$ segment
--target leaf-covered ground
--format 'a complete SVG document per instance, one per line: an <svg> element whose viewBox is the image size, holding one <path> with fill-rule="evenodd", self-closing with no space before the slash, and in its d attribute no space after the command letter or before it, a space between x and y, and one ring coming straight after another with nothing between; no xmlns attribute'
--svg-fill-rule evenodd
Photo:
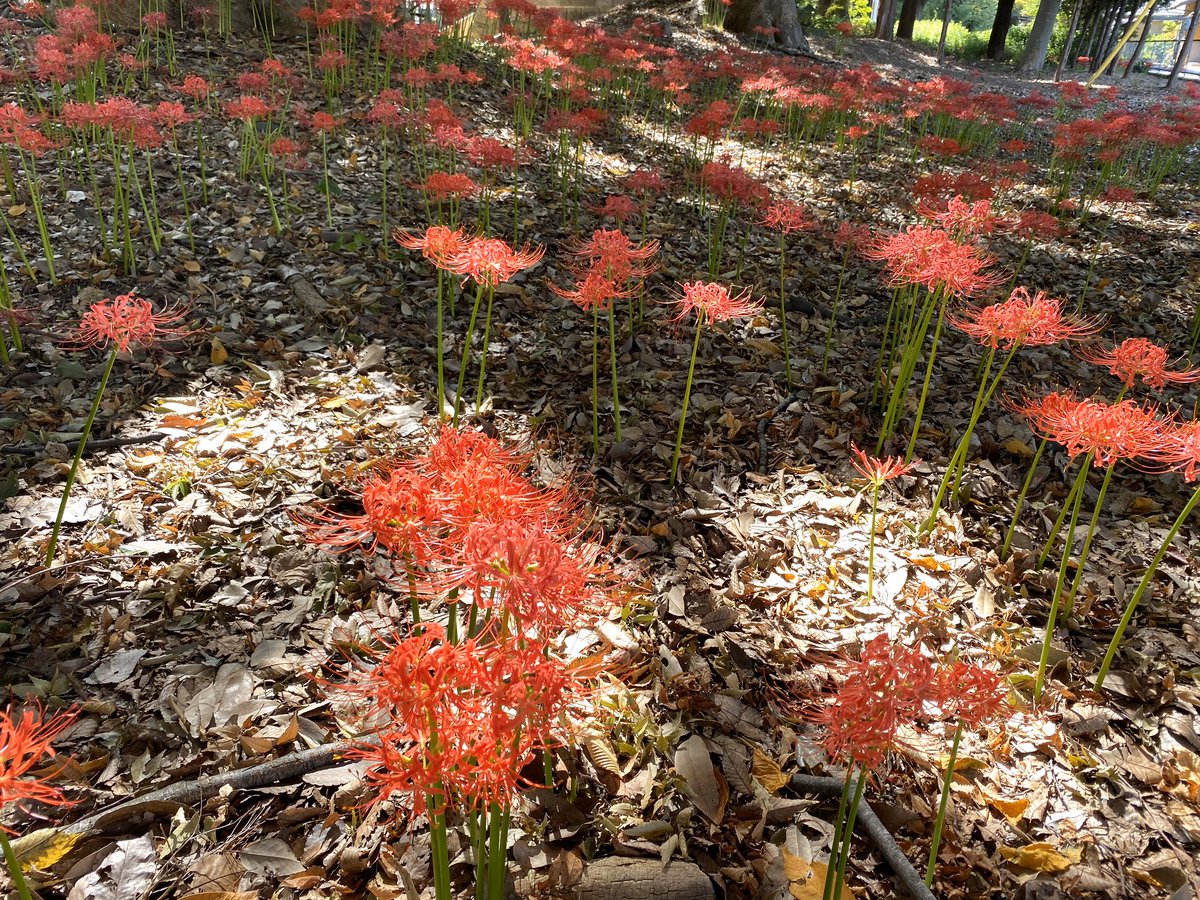
<svg viewBox="0 0 1200 900"><path fill-rule="evenodd" d="M879 633L931 653L1000 666L1011 675L1011 709L995 727L964 736L934 893L947 897L1186 897L1199 886L1200 790L1198 579L1192 525L1174 541L1101 694L1089 685L1126 601L1189 494L1179 477L1117 469L1074 609L1054 641L1052 677L1039 703L1030 692L1061 549L1034 565L1075 472L1058 446L1040 458L1011 558L997 554L1038 439L998 401L983 415L962 502L948 506L929 535L918 529L972 406L981 348L950 328L943 337L915 454L926 462L882 491L877 528L875 593L866 600L870 498L850 463L850 444L873 448L880 417L872 383L890 296L878 264L847 254L832 239L842 221L888 232L915 221L913 187L932 172L985 177L997 212L1054 211L1065 234L1033 244L1019 282L1073 302L1087 289L1086 312L1106 318L1105 341L1141 336L1187 350L1199 254L1191 168L1121 206L1097 202L1086 218L1056 208L1046 173L1055 122L1101 115L1075 97L996 116L978 150L943 159L915 149L902 109L946 89L904 55L868 42L821 42L818 60L769 55L675 17L668 38L628 31L635 58L705 60L709 72L660 107L661 91L622 107L607 83L582 85L610 115L584 142L564 193L559 140L536 127L520 167L519 236L546 247L545 260L496 293L486 402L467 423L534 451L538 480L574 484L628 575L627 603L572 639L576 655L604 661L593 714L559 762L571 792L534 791L514 818L513 877L525 893L550 894L578 882L588 860L616 855L697 864L725 897L819 897L805 864L828 853L836 804L795 793L786 782L792 772L836 773L807 714L844 660ZM197 201L201 162L191 125L154 153L164 244L151 253L146 220L135 206L136 276L102 253L93 200L113 190L111 166L92 187L69 155L42 157L39 170L58 278L30 277L4 245L25 345L1 371L0 646L7 694L81 712L51 769L77 805L10 817L17 834L69 821L154 788L270 759L348 735L322 680L353 645L403 614L405 599L363 559L314 548L295 517L328 502L351 506L355 485L382 460L425 448L436 430L433 268L382 234L381 147L365 83L341 89L342 126L328 139L332 226L325 219L320 135L280 119L308 148L288 173L286 228L275 235L265 192L237 171L242 128L215 103L203 121L208 203ZM348 764L179 809L151 804L29 853L44 895L203 897L402 896L430 889L426 832L366 802L360 767ZM778 311L778 235L743 207L730 220L718 276L768 299L766 312L701 339L678 485L667 484L693 329L672 322L680 283L707 278L709 217L688 187L695 143L678 126L721 95L750 119L756 94L739 95L739 77L771 71L811 92L849 99L846 122L870 123L856 153L832 131L797 147L725 128L714 146L779 196L802 202L820 229L787 236L785 271L793 386L787 386ZM621 441L601 369L600 453L592 453L592 321L548 287L568 285L571 240L613 223L597 211L630 173L652 167L670 183L650 204L643 237L661 242L657 269L620 319ZM187 310L196 334L118 359L68 508L56 565L39 565L78 434L105 364L100 353L72 349L68 336L91 302L128 291ZM950 733L906 732L866 795L915 866L923 870ZM146 104L176 98L184 74L203 74L223 102L242 94L235 79L265 58L260 39L207 41L191 30L176 35L177 67L137 77L128 94ZM511 143L514 70L484 44L455 58L480 83L430 86L471 132ZM1006 392L1064 387L1115 396L1112 377L1059 346L1019 351L1006 376ZM429 222L417 172L425 152L412 134L391 145L387 224L420 230ZM309 115L328 103L299 40L277 37L271 52L295 73L287 98ZM858 844L849 883L859 896L890 897L898 890L868 843ZM6 217L36 263L38 227L18 170ZM984 242L1005 275L1019 263L1023 242L1000 230ZM991 73L980 108L1020 98L1031 86ZM877 82L836 57L879 58L886 99L861 102ZM511 238L513 198L505 187L494 199L493 230ZM446 327L454 375L469 304L461 303ZM1185 384L1156 398L1190 416L1196 391ZM7 66L28 60L29 36L7 37ZM827 369L822 364L835 294L840 300ZM610 34L626 34L630 13L607 16ZM181 183L190 191L191 239L183 227ZM1133 96L1141 110L1158 99L1143 85ZM910 415L888 451L903 454ZM1028 151L996 149L1019 137Z"/></svg>

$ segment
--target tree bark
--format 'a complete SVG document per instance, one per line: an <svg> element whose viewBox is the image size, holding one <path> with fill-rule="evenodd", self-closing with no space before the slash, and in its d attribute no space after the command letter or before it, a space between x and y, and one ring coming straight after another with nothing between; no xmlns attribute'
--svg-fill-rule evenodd
<svg viewBox="0 0 1200 900"><path fill-rule="evenodd" d="M880 0L875 32L874 36L878 39L889 40L893 39L896 11L895 0Z"/></svg>
<svg viewBox="0 0 1200 900"><path fill-rule="evenodd" d="M1181 46L1165 87L1168 91L1173 89L1184 66L1189 56L1193 43L1197 21L1197 15L1200 11L1200 3L1197 3L1189 19L1185 33L1181 36L1182 40Z"/></svg>
<svg viewBox="0 0 1200 900"><path fill-rule="evenodd" d="M1083 0L1077 0L1073 11L1063 49L1055 71L1054 82L1060 81L1071 52L1079 18L1083 4Z"/></svg>
<svg viewBox="0 0 1200 900"><path fill-rule="evenodd" d="M896 35L897 39L912 40L915 22L924 0L904 0L899 16Z"/></svg>
<svg viewBox="0 0 1200 900"><path fill-rule="evenodd" d="M1015 0L998 0L994 22L990 34L986 54L987 59L1002 59L1004 54L1007 35L1011 27Z"/></svg>
<svg viewBox="0 0 1200 900"><path fill-rule="evenodd" d="M1017 65L1019 71L1027 73L1037 73L1042 69L1057 16L1063 0L1042 0L1037 12L1028 43Z"/></svg>
<svg viewBox="0 0 1200 900"><path fill-rule="evenodd" d="M1159 4L1159 0L1155 0L1146 19L1143 23L1141 31L1136 45L1126 66L1122 75L1123 80L1129 77L1130 74L1144 50L1148 40L1154 13Z"/></svg>
<svg viewBox="0 0 1200 900"><path fill-rule="evenodd" d="M945 5L937 53L937 62L940 66L944 61L945 57L945 48L953 6L953 0L945 0Z"/></svg>
<svg viewBox="0 0 1200 900"><path fill-rule="evenodd" d="M780 47L808 52L809 46L799 21L796 0L735 0L727 11L724 23L725 30L757 37L754 29L760 27L774 29L774 43Z"/></svg>

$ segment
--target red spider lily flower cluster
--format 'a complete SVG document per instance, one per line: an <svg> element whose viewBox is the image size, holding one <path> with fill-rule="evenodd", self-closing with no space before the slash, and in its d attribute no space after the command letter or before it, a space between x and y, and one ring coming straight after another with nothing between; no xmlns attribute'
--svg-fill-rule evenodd
<svg viewBox="0 0 1200 900"><path fill-rule="evenodd" d="M1048 240L1062 236L1065 230L1057 218L1050 214L1035 209L1021 212L1014 222L1010 222L1009 226L1014 233L1029 240L1037 239Z"/></svg>
<svg viewBox="0 0 1200 900"><path fill-rule="evenodd" d="M1195 482L1200 479L1200 421L1192 421L1173 426L1164 427L1161 444L1152 454L1152 460L1178 471L1187 482Z"/></svg>
<svg viewBox="0 0 1200 900"><path fill-rule="evenodd" d="M1005 708L1007 692L1001 675L975 665L958 662L938 665L924 656L919 648L901 647L881 634L863 648L859 660L845 664L841 673L845 676L832 700L818 710L814 718L825 730L823 744L830 757L870 769L879 767L892 747L901 728L933 719L958 720L975 727L998 718Z"/></svg>
<svg viewBox="0 0 1200 900"><path fill-rule="evenodd" d="M451 260L447 270L453 273L465 276L479 284L493 287L497 284L509 281L514 275L537 264L544 255L544 247L527 245L515 250L504 240L492 238L476 237L469 240L466 244Z"/></svg>
<svg viewBox="0 0 1200 900"><path fill-rule="evenodd" d="M783 233L788 234L799 231L812 230L819 227L817 222L810 216L803 205L787 199L780 199L773 202L767 209L763 219L763 224L768 227L776 229Z"/></svg>
<svg viewBox="0 0 1200 900"><path fill-rule="evenodd" d="M854 467L873 488L878 488L888 481L893 480L912 471L921 461L917 459L905 463L903 459L898 457L877 458L869 455L855 445L851 443L852 457L851 462Z"/></svg>
<svg viewBox="0 0 1200 900"><path fill-rule="evenodd" d="M755 316L762 311L764 303L761 299L754 299L748 289L733 294L729 288L717 283L696 281L682 284L682 294L677 297L678 311L674 321L681 321L694 311L704 321L718 322Z"/></svg>
<svg viewBox="0 0 1200 900"><path fill-rule="evenodd" d="M396 641L347 692L362 701L379 724L377 744L362 747L356 755L370 763L367 780L377 788L377 803L397 794L410 798L412 816L443 813L450 803L467 810L489 809L494 804L508 810L524 783L520 773L537 751L555 745L554 732L562 712L581 696L579 676L538 642L502 642L474 638L451 644L440 627L430 625L416 635Z"/></svg>
<svg viewBox="0 0 1200 900"><path fill-rule="evenodd" d="M1185 358L1171 362L1167 349L1144 338L1128 338L1108 351L1093 347L1081 347L1077 352L1080 357L1091 363L1105 368L1128 388L1132 388L1138 378L1152 388L1162 389L1168 384L1189 384L1200 380L1200 368L1170 368L1171 365L1181 365Z"/></svg>
<svg viewBox="0 0 1200 900"><path fill-rule="evenodd" d="M579 262L572 267L576 282L574 289L564 289L551 284L552 290L585 310L605 310L614 299L630 296L637 281L651 274L656 266L650 261L660 248L657 240L639 244L619 229L596 229L588 239L575 242L570 249Z"/></svg>
<svg viewBox="0 0 1200 900"><path fill-rule="evenodd" d="M62 713L46 719L40 710L25 709L17 715L11 707L0 715L0 809L11 803L30 801L58 806L68 804L60 790L49 785L42 779L25 777L47 757L53 757L55 753L52 744L76 718L73 712Z"/></svg>
<svg viewBox="0 0 1200 900"><path fill-rule="evenodd" d="M1032 294L1023 286L1013 290L1008 300L985 307L966 305L948 316L948 320L956 327L988 347L1010 349L1017 345L1035 346L1048 345L1068 340L1078 340L1092 336L1100 329L1100 323L1096 320L1073 316L1063 313L1061 300L1049 297L1043 290Z"/></svg>
<svg viewBox="0 0 1200 900"><path fill-rule="evenodd" d="M184 313L181 309L155 312L152 303L131 293L94 303L82 317L76 332L70 342L73 346L105 348L113 347L124 353L132 347L149 347L164 338L178 336L187 332L179 324Z"/></svg>
<svg viewBox="0 0 1200 900"><path fill-rule="evenodd" d="M417 187L430 198L436 201L474 196L479 190L479 185L467 175L460 173L430 172L424 183Z"/></svg>
<svg viewBox="0 0 1200 900"><path fill-rule="evenodd" d="M740 205L759 209L770 201L770 192L766 185L756 179L744 169L730 164L722 160L706 163L701 169L699 180L701 185L722 204L727 206Z"/></svg>
<svg viewBox="0 0 1200 900"><path fill-rule="evenodd" d="M472 239L460 229L454 229L441 225L428 226L424 235L420 237L398 228L392 231L392 237L399 245L408 249L420 251L424 257L440 269L448 270L454 260L465 248Z"/></svg>
<svg viewBox="0 0 1200 900"><path fill-rule="evenodd" d="M984 271L991 262L975 245L959 243L947 230L913 225L904 232L878 239L864 254L869 258L883 261L887 267L889 284L893 287L918 284L930 290L944 290L948 296L973 296L1001 282L999 276Z"/></svg>
<svg viewBox="0 0 1200 900"><path fill-rule="evenodd" d="M992 209L990 200L984 199L971 202L965 200L960 196L955 196L948 201L942 209L922 202L918 207L918 212L938 225L963 239L975 235L989 234L996 228L997 218Z"/></svg>
<svg viewBox="0 0 1200 900"><path fill-rule="evenodd" d="M1015 402L1013 407L1024 416L1033 430L1041 436L1063 445L1071 458L1084 454L1091 454L1094 467L1106 468L1120 461L1129 461L1142 457L1154 458L1165 445L1166 423L1157 417L1155 409L1127 400L1113 404L1088 398L1078 399L1068 394L1053 392L1041 398Z"/></svg>

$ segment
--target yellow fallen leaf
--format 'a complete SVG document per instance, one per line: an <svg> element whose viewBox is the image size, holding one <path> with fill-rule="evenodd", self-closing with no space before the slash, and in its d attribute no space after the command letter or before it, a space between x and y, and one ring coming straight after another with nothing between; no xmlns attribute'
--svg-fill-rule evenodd
<svg viewBox="0 0 1200 900"><path fill-rule="evenodd" d="M1026 798L1014 799L1007 799L983 790L983 795L988 805L1000 813L1010 825L1017 826L1024 815L1030 804L1030 800Z"/></svg>
<svg viewBox="0 0 1200 900"><path fill-rule="evenodd" d="M1035 454L1035 450L1028 444L1024 441L1016 437L1010 437L1000 445L1007 452L1025 459L1031 459Z"/></svg>
<svg viewBox="0 0 1200 900"><path fill-rule="evenodd" d="M10 217L15 218L20 216L26 212L27 208L26 204L18 204L8 208L7 212Z"/></svg>
<svg viewBox="0 0 1200 900"><path fill-rule="evenodd" d="M927 571L940 573L950 571L951 566L948 561L933 556L925 555L912 555L907 558L912 564Z"/></svg>
<svg viewBox="0 0 1200 900"><path fill-rule="evenodd" d="M806 864L803 860L785 851L783 851L785 873L790 880L789 891L794 900L822 900L828 871L827 863L816 861ZM837 900L854 900L854 895L844 883Z"/></svg>
<svg viewBox="0 0 1200 900"><path fill-rule="evenodd" d="M79 833L66 833L56 829L41 829L24 836L13 843L13 848L17 855L22 868L27 871L48 869L70 852L83 835Z"/></svg>
<svg viewBox="0 0 1200 900"><path fill-rule="evenodd" d="M190 273L199 273L201 270L201 266L199 262L194 260L189 260L184 262L184 270Z"/></svg>
<svg viewBox="0 0 1200 900"><path fill-rule="evenodd" d="M228 358L228 353L226 349L218 338L213 337L211 343L210 360L215 365L220 365L226 362Z"/></svg>
<svg viewBox="0 0 1200 900"><path fill-rule="evenodd" d="M771 758L757 748L753 748L752 775L769 794L774 794L788 784L790 779L782 773L780 766Z"/></svg>
<svg viewBox="0 0 1200 900"><path fill-rule="evenodd" d="M1015 865L1042 873L1062 872L1081 860L1081 849L1072 849L1060 850L1046 842L1035 842L1020 848L1000 847L1000 853L1004 858Z"/></svg>

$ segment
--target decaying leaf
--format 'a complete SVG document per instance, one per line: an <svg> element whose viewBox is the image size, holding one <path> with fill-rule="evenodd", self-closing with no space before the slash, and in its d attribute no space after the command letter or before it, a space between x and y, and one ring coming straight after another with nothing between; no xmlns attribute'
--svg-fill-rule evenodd
<svg viewBox="0 0 1200 900"><path fill-rule="evenodd" d="M1065 871L1081 859L1082 852L1078 849L1060 849L1051 844L1043 842L1035 842L1019 848L999 847L1000 854L1012 864L1039 872L1049 873Z"/></svg>

